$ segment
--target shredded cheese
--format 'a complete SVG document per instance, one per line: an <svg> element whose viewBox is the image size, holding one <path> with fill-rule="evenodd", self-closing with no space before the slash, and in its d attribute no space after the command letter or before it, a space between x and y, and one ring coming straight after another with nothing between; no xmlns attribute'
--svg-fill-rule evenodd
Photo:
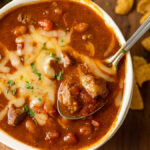
<svg viewBox="0 0 150 150"><path fill-rule="evenodd" d="M0 113L0 121L4 118L7 113L8 108L10 104L14 104L17 107L23 106L27 98L28 98L31 109L35 103L36 96L40 97L44 101L49 100L51 105L55 105L55 96L56 84L54 80L52 80L55 76L55 71L51 66L51 62L56 60L50 56L50 52L54 53L56 57L61 57L61 49L67 45L70 41L70 33L60 30L55 30L48 32L43 31L39 29L35 29L34 26L29 26L29 34L25 34L21 36L17 37L17 39L21 39L24 44L24 47L21 52L23 59L23 63L20 58L20 53L16 50L12 51L7 49L3 44L0 44L4 51L5 55L0 62L0 92L5 96L8 101L7 105ZM39 114L36 114L35 117L42 126L46 122L39 119L41 118ZM11 70L11 66L7 66L8 61L16 69L12 74ZM15 84L11 86L8 86L7 83L11 79ZM31 63L33 63L37 73L32 69ZM39 81L37 74L41 76L41 78ZM29 84L28 86L25 84ZM8 91L9 88L9 93Z"/></svg>

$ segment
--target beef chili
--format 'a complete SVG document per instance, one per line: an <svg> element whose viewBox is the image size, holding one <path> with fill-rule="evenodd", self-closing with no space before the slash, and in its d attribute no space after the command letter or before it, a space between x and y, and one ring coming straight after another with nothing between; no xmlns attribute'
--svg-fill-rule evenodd
<svg viewBox="0 0 150 150"><path fill-rule="evenodd" d="M89 7L79 3L65 0L66 1L59 1L43 2L39 4L33 4L28 6L24 6L15 10L8 14L0 20L0 128L15 138L25 143L38 148L58 150L61 149L78 149L92 145L106 134L115 120L119 110L119 100L122 95L124 86L125 70L125 58L121 61L116 75L113 75L101 64L101 60L115 53L120 48L119 41L113 31L105 24L104 20ZM84 119L74 121L68 120L60 116L56 108L57 99L61 103L66 113L73 114L79 113L85 116L97 108L97 106L106 104L100 111L93 115Z"/></svg>

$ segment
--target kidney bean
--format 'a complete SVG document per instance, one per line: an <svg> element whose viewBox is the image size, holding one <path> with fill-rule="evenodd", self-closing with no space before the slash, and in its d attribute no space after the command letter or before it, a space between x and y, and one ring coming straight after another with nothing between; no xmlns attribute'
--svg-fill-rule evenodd
<svg viewBox="0 0 150 150"><path fill-rule="evenodd" d="M82 35L82 40L84 40L84 41L93 39L93 35L91 34L86 34Z"/></svg>
<svg viewBox="0 0 150 150"><path fill-rule="evenodd" d="M18 36L19 35L25 34L27 30L28 29L24 26L17 26L13 31L14 35Z"/></svg>
<svg viewBox="0 0 150 150"><path fill-rule="evenodd" d="M82 32L88 31L87 30L89 26L87 23L78 23L80 24L76 24L74 27L74 30L81 33Z"/></svg>
<svg viewBox="0 0 150 150"><path fill-rule="evenodd" d="M92 132L92 128L90 124L88 123L86 124L85 124L81 127L79 129L79 133L82 135L90 135Z"/></svg>
<svg viewBox="0 0 150 150"><path fill-rule="evenodd" d="M43 20L38 21L38 23L43 30L45 31L49 31L53 29L53 25L52 21L45 19Z"/></svg>
<svg viewBox="0 0 150 150"><path fill-rule="evenodd" d="M43 13L43 15L49 15L49 11L47 10L46 9Z"/></svg>
<svg viewBox="0 0 150 150"><path fill-rule="evenodd" d="M59 138L60 135L59 132L58 132L54 130L55 131L50 131L46 132L46 135L45 140L48 141L54 140Z"/></svg>
<svg viewBox="0 0 150 150"><path fill-rule="evenodd" d="M72 133L68 133L64 138L64 142L65 142L69 144L73 144L77 143L77 141L76 136Z"/></svg>
<svg viewBox="0 0 150 150"><path fill-rule="evenodd" d="M100 125L100 123L98 121L94 120L91 121L91 122L94 127L99 127Z"/></svg>
<svg viewBox="0 0 150 150"><path fill-rule="evenodd" d="M54 10L55 14L60 15L62 14L62 9L59 8L55 8Z"/></svg>
<svg viewBox="0 0 150 150"><path fill-rule="evenodd" d="M25 126L28 131L32 133L35 133L36 131L36 126L32 120L27 120L25 124Z"/></svg>

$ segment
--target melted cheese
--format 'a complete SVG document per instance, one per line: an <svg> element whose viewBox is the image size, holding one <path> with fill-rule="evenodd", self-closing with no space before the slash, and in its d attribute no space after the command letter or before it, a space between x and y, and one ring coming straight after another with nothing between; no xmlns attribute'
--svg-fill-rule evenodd
<svg viewBox="0 0 150 150"><path fill-rule="evenodd" d="M25 104L25 100L28 98L31 108L39 102L34 99L42 98L42 104L46 100L50 101L51 105L55 105L55 99L56 81L52 80L55 76L55 72L51 65L51 60L56 61L54 58L50 57L50 52L54 53L56 57L61 57L61 51L70 41L70 32L65 32L61 30L55 30L48 32L43 31L39 29L35 29L32 25L29 28L30 33L22 35L21 37L17 37L17 41L21 39L24 43L24 48L18 52L17 50L13 51L8 50L4 45L0 45L4 49L5 53L5 57L1 59L0 66L0 92L4 94L4 95L8 101L8 105L0 112L0 120L2 120L7 113L8 107L10 104L14 104L17 107L23 106ZM41 126L45 123L47 117L44 116L44 118L42 121L42 115L36 114L35 117ZM37 72L41 74L41 80L38 80L38 76L34 73L32 68L31 63L34 63L35 69L36 67ZM9 71L12 69L5 65L10 62L13 67L16 68L16 71L12 73ZM7 82L12 79L15 83L15 85L8 87ZM15 89L17 89L17 92L14 96L12 92ZM20 54L24 59L23 64L20 59ZM32 88L30 89L26 87L26 84L29 84ZM8 92L8 88L10 90L8 94Z"/></svg>

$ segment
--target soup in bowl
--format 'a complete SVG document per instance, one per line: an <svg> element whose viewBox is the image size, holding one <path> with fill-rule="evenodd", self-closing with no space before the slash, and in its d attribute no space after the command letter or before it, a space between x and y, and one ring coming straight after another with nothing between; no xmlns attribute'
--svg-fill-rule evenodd
<svg viewBox="0 0 150 150"><path fill-rule="evenodd" d="M15 149L51 149L55 150L64 149L94 149L102 145L112 137L122 123L127 113L129 108L132 89L132 66L130 54L127 54L120 63L116 72L107 67L103 64L103 60L116 53L125 42L124 38L118 28L110 17L100 8L92 2L87 0L53 0L49 1L29 0L14 0L0 10L0 98L0 141ZM85 117L79 120L69 120L63 117L58 113L57 106L57 100L62 105L61 109L68 115L75 115L79 114ZM102 105L103 106L101 110L91 116L88 115Z"/></svg>

